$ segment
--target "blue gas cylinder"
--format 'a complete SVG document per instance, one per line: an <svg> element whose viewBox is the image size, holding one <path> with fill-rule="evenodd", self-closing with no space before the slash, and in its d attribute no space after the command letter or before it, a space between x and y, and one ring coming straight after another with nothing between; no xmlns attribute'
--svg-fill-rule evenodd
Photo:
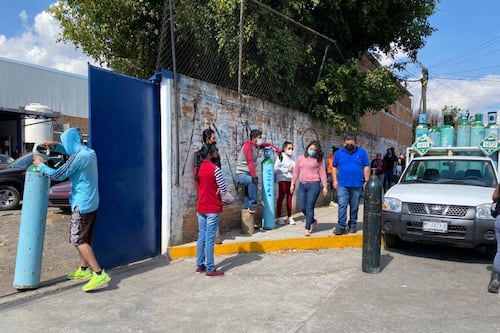
<svg viewBox="0 0 500 333"><path fill-rule="evenodd" d="M49 187L50 181L47 177L43 176L39 170L35 165L31 165L26 172L19 234L13 286L17 289L33 289L37 288L40 282L40 278L44 239L48 204Z"/></svg>
<svg viewBox="0 0 500 333"><path fill-rule="evenodd" d="M471 125L469 121L469 114L468 110L463 110L461 114L461 118L457 126L457 146L460 147L468 147L470 146L471 130Z"/></svg>
<svg viewBox="0 0 500 333"><path fill-rule="evenodd" d="M428 133L428 127L426 121L426 114L420 114L418 120L418 125L416 126L415 133L415 139L418 140L421 136L429 134Z"/></svg>
<svg viewBox="0 0 500 333"><path fill-rule="evenodd" d="M451 115L445 115L444 118L444 124L440 129L440 139L441 141L440 146L443 147L447 147L454 146L454 142L455 133L453 125L453 116Z"/></svg>
<svg viewBox="0 0 500 333"><path fill-rule="evenodd" d="M271 157L272 153L272 149L270 147L266 147L263 152L264 156L264 159L262 163L262 202L263 206L262 227L265 230L271 230L275 228L275 205L274 182L274 163Z"/></svg>
<svg viewBox="0 0 500 333"><path fill-rule="evenodd" d="M433 140L434 144L435 147L440 146L441 141L441 137L440 128L435 122L431 127L429 131L429 137Z"/></svg>

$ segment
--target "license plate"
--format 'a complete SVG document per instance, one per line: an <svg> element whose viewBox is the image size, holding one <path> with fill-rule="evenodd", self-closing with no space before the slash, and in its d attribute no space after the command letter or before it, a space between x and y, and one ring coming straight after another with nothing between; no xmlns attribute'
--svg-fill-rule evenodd
<svg viewBox="0 0 500 333"><path fill-rule="evenodd" d="M446 233L448 230L448 224L446 223L440 222L424 221L423 224L423 231L433 232Z"/></svg>

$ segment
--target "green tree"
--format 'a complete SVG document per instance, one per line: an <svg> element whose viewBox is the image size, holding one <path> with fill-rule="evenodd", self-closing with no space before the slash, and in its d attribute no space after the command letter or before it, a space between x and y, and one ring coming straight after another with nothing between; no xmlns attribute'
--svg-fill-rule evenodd
<svg viewBox="0 0 500 333"><path fill-rule="evenodd" d="M332 43L297 26L270 12L254 1L246 0L244 33L243 92L284 105L309 112L341 132L358 128L358 118L366 112L375 112L390 105L401 96L403 90L389 69L365 64L367 52L376 47L390 55L400 48L415 60L418 50L425 45L425 40L434 30L426 20L434 11L437 0L263 0L264 4L300 23L336 40ZM162 31L163 0L60 0L50 10L62 26L61 41L72 41L90 56L114 70L142 78L149 78L158 65L168 68L172 60L159 62L159 55L171 54L169 30ZM175 2L175 20L177 68L180 73L234 89L237 88L240 0L183 0ZM323 57L328 46L328 57ZM319 68L323 69L318 81ZM163 37L166 43L160 43Z"/></svg>

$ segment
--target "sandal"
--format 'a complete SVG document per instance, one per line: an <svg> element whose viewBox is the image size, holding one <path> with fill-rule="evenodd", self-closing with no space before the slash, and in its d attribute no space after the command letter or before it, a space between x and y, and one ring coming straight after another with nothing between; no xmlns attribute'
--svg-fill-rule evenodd
<svg viewBox="0 0 500 333"><path fill-rule="evenodd" d="M317 220L315 218L314 221L311 225L311 229L309 230L314 231L316 228L317 224Z"/></svg>

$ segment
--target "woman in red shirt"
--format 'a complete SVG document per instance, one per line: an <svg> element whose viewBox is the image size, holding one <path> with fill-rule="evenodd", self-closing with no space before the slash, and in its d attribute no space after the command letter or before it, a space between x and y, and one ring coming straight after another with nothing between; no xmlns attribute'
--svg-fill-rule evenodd
<svg viewBox="0 0 500 333"><path fill-rule="evenodd" d="M214 257L214 248L215 238L219 217L219 213L222 212L222 201L220 195L227 193L227 187L219 167L210 161L218 156L218 152L214 145L206 144L199 151L201 158L200 165L195 167L195 176L197 191L198 238L197 243L197 265L196 272L201 273L205 272L206 276L211 277L223 276L224 272L215 270Z"/></svg>

